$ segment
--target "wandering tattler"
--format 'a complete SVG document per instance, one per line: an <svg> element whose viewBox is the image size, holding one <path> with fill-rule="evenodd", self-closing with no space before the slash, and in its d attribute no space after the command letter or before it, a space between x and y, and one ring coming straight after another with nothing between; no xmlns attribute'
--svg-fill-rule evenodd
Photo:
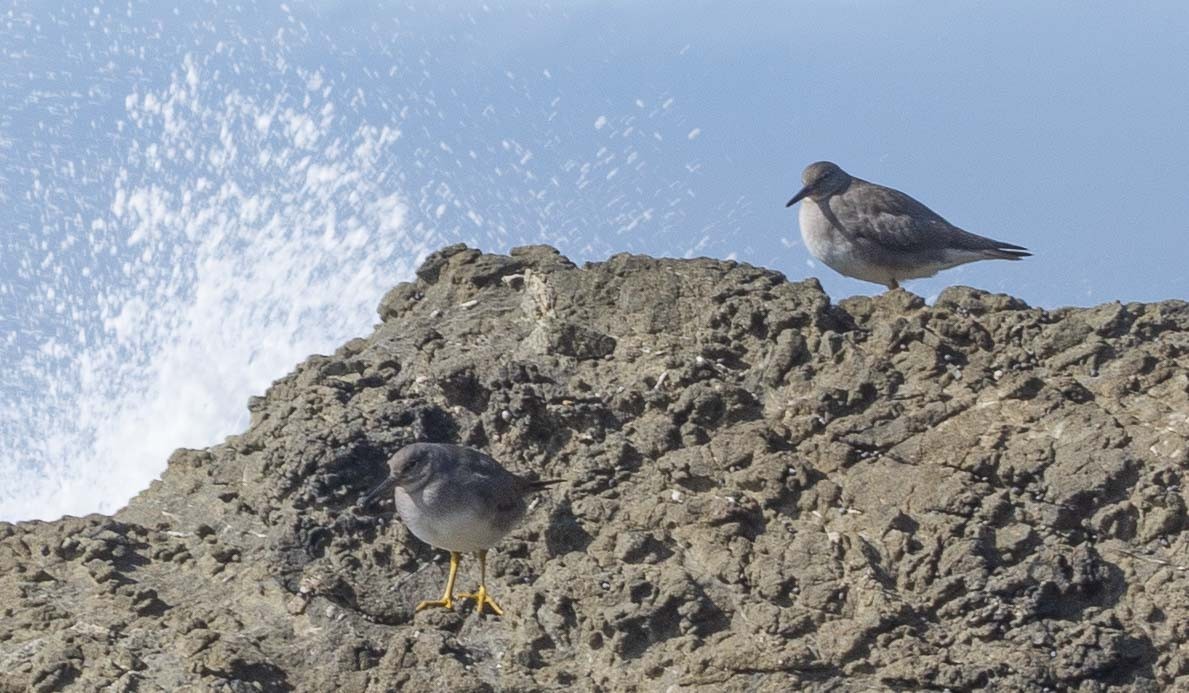
<svg viewBox="0 0 1189 693"><path fill-rule="evenodd" d="M822 262L843 275L896 288L902 280L929 277L944 269L979 260L992 259L1018 260L1032 254L1020 246L994 240L968 232L953 225L921 203L904 193L851 176L834 163L823 161L810 164L802 173L803 188L785 205L790 206L805 199L798 214L802 237L809 251Z"/></svg>
<svg viewBox="0 0 1189 693"><path fill-rule="evenodd" d="M485 605L500 616L504 612L487 593L485 563L487 551L504 537L522 518L526 511L525 498L530 494L559 480L534 481L509 472L491 457L476 450L449 444L417 443L401 448L389 461L390 474L385 481L361 500L363 507L393 487L397 512L413 535L430 545L450 552L450 567L444 594L440 600L421 601L416 607L416 611L435 606L451 609L455 601L453 590L462 552L476 552L480 563L480 581L477 592L456 595L458 599L473 598L477 602L476 611L481 614Z"/></svg>

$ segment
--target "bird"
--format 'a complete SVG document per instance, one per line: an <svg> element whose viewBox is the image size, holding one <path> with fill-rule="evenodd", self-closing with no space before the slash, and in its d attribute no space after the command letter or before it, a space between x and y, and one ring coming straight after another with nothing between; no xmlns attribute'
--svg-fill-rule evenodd
<svg viewBox="0 0 1189 693"><path fill-rule="evenodd" d="M989 259L1019 260L1032 254L1024 247L987 238L958 228L906 193L852 176L833 162L819 161L806 166L802 174L803 186L785 206L790 207L800 201L799 222L803 241L812 255L842 275L884 285L889 289L897 289L901 281L932 276L941 270L971 262Z"/></svg>
<svg viewBox="0 0 1189 693"><path fill-rule="evenodd" d="M413 535L425 543L450 552L450 567L442 599L421 601L414 607L417 612L430 607L452 609L457 599L475 599L477 613L481 615L485 607L501 617L505 611L491 598L486 585L486 553L521 521L526 511L526 497L561 480L533 480L510 472L487 454L464 446L434 443L413 443L402 448L388 459L389 476L360 501L363 507L392 489L397 513ZM480 581L476 592L455 595L453 591L462 553L475 552L480 564Z"/></svg>

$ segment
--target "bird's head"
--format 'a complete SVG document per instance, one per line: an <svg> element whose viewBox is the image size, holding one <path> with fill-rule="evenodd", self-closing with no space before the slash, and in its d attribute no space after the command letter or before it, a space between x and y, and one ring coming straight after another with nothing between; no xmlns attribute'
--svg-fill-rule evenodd
<svg viewBox="0 0 1189 693"><path fill-rule="evenodd" d="M394 484L407 489L417 487L426 482L433 474L435 447L418 443L402 448L391 457L389 461L390 474Z"/></svg>
<svg viewBox="0 0 1189 693"><path fill-rule="evenodd" d="M819 161L811 164L804 169L802 176L803 187L785 206L791 206L806 197L817 200L845 190L852 178L836 164L826 161Z"/></svg>
<svg viewBox="0 0 1189 693"><path fill-rule="evenodd" d="M388 463L389 473L382 483L367 494L360 502L361 507L366 507L395 487L400 487L407 490L420 488L427 483L433 475L435 458L433 445L414 444L402 448L391 457Z"/></svg>

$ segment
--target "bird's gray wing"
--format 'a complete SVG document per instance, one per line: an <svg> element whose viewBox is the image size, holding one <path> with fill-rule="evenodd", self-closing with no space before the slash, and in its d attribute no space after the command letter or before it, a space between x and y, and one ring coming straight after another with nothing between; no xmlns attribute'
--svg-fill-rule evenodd
<svg viewBox="0 0 1189 693"><path fill-rule="evenodd" d="M459 447L463 454L458 462L466 469L467 473L461 477L460 481L467 489L504 513L516 509L527 491L529 482L507 470L491 457L478 451Z"/></svg>
<svg viewBox="0 0 1189 693"><path fill-rule="evenodd" d="M856 179L847 191L830 199L830 207L838 221L839 228L847 235L861 237L889 250L907 252L944 249L987 250L1018 247L971 233L954 226L920 202L900 191Z"/></svg>

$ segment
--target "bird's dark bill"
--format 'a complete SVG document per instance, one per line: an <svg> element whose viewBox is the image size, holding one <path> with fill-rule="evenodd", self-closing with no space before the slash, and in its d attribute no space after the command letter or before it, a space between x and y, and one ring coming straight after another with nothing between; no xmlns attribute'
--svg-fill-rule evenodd
<svg viewBox="0 0 1189 693"><path fill-rule="evenodd" d="M810 191L810 186L805 186L797 193L793 196L786 205L786 207L790 207L808 195Z"/></svg>
<svg viewBox="0 0 1189 693"><path fill-rule="evenodd" d="M365 508L372 504L375 500L391 490L395 485L395 478L389 476L379 485L371 491L359 501L359 507Z"/></svg>

